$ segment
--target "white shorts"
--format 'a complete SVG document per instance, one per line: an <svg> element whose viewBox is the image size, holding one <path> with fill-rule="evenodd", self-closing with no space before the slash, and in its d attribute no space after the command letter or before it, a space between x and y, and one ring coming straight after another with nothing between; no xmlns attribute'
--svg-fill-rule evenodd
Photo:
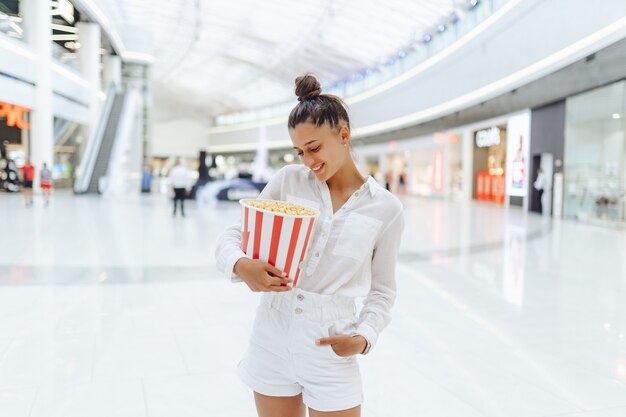
<svg viewBox="0 0 626 417"><path fill-rule="evenodd" d="M346 410L360 405L363 400L361 377L356 356L340 357L332 349L330 345L320 346L315 343L316 339L337 335L353 335L356 329L357 319L354 300L312 293L295 288L291 291L263 293L257 312L248 350L238 367L238 373L243 382L253 390L263 395L280 397L295 396L302 393L304 403L310 408L324 412Z"/></svg>

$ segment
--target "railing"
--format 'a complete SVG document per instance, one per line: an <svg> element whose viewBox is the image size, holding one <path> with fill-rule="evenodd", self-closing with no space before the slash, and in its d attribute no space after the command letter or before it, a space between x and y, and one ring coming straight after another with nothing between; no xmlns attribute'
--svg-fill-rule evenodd
<svg viewBox="0 0 626 417"><path fill-rule="evenodd" d="M101 110L96 128L92 130L89 136L84 155L77 170L77 178L73 188L76 193L83 193L87 191L95 165L98 154L100 149L105 128L108 122L110 112L115 96L115 90L114 86L110 86L107 91L106 100Z"/></svg>
<svg viewBox="0 0 626 417"><path fill-rule="evenodd" d="M72 68L78 70L78 62L76 53L69 52L69 51L61 46L55 42L52 42L52 55L55 60L64 65Z"/></svg>
<svg viewBox="0 0 626 417"><path fill-rule="evenodd" d="M18 39L22 39L23 37L22 18L15 14L16 13L4 5L5 4L0 3L0 32L5 33L7 36Z"/></svg>
<svg viewBox="0 0 626 417"><path fill-rule="evenodd" d="M0 3L0 32L5 34L11 38L23 40L24 38L24 31L22 23L23 21L22 17L18 15L4 4ZM70 52L55 42L52 41L52 57L62 64L70 67L76 69L78 68L77 58L75 53Z"/></svg>
<svg viewBox="0 0 626 417"><path fill-rule="evenodd" d="M454 21L449 22L441 33L435 27L429 38L425 37L414 42L387 59L385 63L364 70L324 88L325 92L347 99L392 79L406 72L452 44L473 29L510 0L480 0L463 16ZM252 122L286 116L295 104L295 99L287 102L247 111L216 117L214 121L214 126L221 126Z"/></svg>
<svg viewBox="0 0 626 417"><path fill-rule="evenodd" d="M133 130L137 128L136 124L138 112L140 112L142 103L140 90L136 88L129 88L126 95L125 95L109 162L104 186L102 194L111 195L122 195L139 190L139 177L137 176L138 166L131 156L138 146L133 135Z"/></svg>

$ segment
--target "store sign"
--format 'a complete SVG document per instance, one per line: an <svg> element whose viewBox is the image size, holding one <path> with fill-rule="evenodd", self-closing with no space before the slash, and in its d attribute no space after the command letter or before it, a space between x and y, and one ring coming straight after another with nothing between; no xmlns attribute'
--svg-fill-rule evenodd
<svg viewBox="0 0 626 417"><path fill-rule="evenodd" d="M25 121L24 116L25 113L30 111L30 109L25 107L18 106L3 102L0 102L0 118L6 118L6 122L7 126L12 127L16 127L22 129L30 129L30 123Z"/></svg>
<svg viewBox="0 0 626 417"><path fill-rule="evenodd" d="M476 145L480 148L488 147L498 145L501 143L500 134L500 129L496 127L491 127L493 128L477 131L476 134Z"/></svg>

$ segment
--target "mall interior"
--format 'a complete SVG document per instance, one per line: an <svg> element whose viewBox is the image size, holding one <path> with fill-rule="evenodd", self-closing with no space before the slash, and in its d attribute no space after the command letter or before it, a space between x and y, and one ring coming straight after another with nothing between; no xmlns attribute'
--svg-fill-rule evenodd
<svg viewBox="0 0 626 417"><path fill-rule="evenodd" d="M365 417L625 417L626 413L626 4L625 0L372 0L367 2L298 0L269 2L189 0L0 0L0 413L2 417L114 416L119 417L240 417L257 415L252 390L237 377L237 365L247 351L261 295L219 271L216 251L223 231L243 220L240 199L255 199L282 167L302 163L294 147L286 121L295 104L294 79L314 73L325 93L343 98L350 115L350 152L362 177L369 178L401 202L404 225L395 268L396 295L390 322L367 354L349 356L360 368L363 396L359 414ZM366 293L355 304L362 312Z"/></svg>

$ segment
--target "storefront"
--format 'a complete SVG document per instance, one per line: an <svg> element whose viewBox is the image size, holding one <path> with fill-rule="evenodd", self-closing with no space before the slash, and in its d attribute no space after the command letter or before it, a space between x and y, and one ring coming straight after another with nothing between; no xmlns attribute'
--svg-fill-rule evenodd
<svg viewBox="0 0 626 417"><path fill-rule="evenodd" d="M505 193L506 187L505 183L506 153L506 146L507 140L506 125L494 125L473 132L472 137L474 138L473 161L473 198L477 200L490 201L501 204L505 204Z"/></svg>
<svg viewBox="0 0 626 417"><path fill-rule="evenodd" d="M409 192L414 195L429 196L440 196L446 198L457 199L461 197L463 185L462 176L462 149L458 135L445 133L435 133L429 141L431 145L415 149L410 152L409 163L408 182Z"/></svg>
<svg viewBox="0 0 626 417"><path fill-rule="evenodd" d="M462 149L459 136L451 133L437 133L432 135L381 144L376 144L358 147L356 151L359 167L364 174L373 176L394 194L459 199L463 190Z"/></svg>
<svg viewBox="0 0 626 417"><path fill-rule="evenodd" d="M85 139L85 130L82 125L60 118L54 117L54 161L52 169L52 174L55 188L59 189L68 188L72 188L75 176L75 168L78 164L84 151Z"/></svg>
<svg viewBox="0 0 626 417"><path fill-rule="evenodd" d="M25 158L28 153L28 139L30 128L29 116L30 114L30 109L4 102L0 102L0 191L5 191L14 192L19 190L19 185L18 170L24 163Z"/></svg>
<svg viewBox="0 0 626 417"><path fill-rule="evenodd" d="M606 224L626 224L626 82L622 81L566 99L565 122L565 155L563 163L564 191L564 202L563 213L565 217Z"/></svg>
<svg viewBox="0 0 626 417"><path fill-rule="evenodd" d="M472 191L472 198L504 205L528 206L527 187L530 179L529 166L530 126L530 111L524 111L496 119L475 124L465 128L465 134L471 138L471 154L472 167L471 171Z"/></svg>
<svg viewBox="0 0 626 417"><path fill-rule="evenodd" d="M520 112L451 129L420 137L367 145L357 145L355 153L361 173L373 176L393 193L441 198L458 201L481 200L508 206L513 205L527 208L529 203L528 189L531 178L529 166L531 111Z"/></svg>

